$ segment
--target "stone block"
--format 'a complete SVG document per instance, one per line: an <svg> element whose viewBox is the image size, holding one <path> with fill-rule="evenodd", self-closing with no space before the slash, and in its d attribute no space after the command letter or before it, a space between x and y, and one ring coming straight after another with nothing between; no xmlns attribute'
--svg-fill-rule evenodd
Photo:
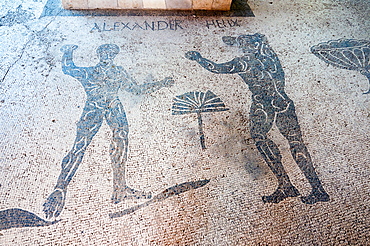
<svg viewBox="0 0 370 246"><path fill-rule="evenodd" d="M143 8L146 9L166 9L166 1L164 0L143 0Z"/></svg>
<svg viewBox="0 0 370 246"><path fill-rule="evenodd" d="M118 8L121 9L139 9L143 8L143 1L141 0L118 0Z"/></svg>
<svg viewBox="0 0 370 246"><path fill-rule="evenodd" d="M157 9L180 10L223 10L225 11L230 10L231 2L233 0L62 0L62 4L63 8L68 9Z"/></svg>
<svg viewBox="0 0 370 246"><path fill-rule="evenodd" d="M88 0L62 0L62 4L63 8L68 9L87 9L88 7Z"/></svg>
<svg viewBox="0 0 370 246"><path fill-rule="evenodd" d="M191 10L192 8L192 0L166 0L166 9L170 9L187 10Z"/></svg>
<svg viewBox="0 0 370 246"><path fill-rule="evenodd" d="M193 9L200 10L211 10L212 8L213 0L193 0Z"/></svg>
<svg viewBox="0 0 370 246"><path fill-rule="evenodd" d="M88 8L91 9L117 9L118 7L117 0L88 0Z"/></svg>
<svg viewBox="0 0 370 246"><path fill-rule="evenodd" d="M225 11L230 10L230 8L232 0L213 0L212 7L211 9L214 10L218 10Z"/></svg>

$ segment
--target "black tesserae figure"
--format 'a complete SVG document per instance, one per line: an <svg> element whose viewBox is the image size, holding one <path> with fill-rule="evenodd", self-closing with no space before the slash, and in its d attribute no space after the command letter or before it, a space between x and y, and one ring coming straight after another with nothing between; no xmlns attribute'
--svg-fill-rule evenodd
<svg viewBox="0 0 370 246"><path fill-rule="evenodd" d="M269 138L267 134L275 123L282 135L288 140L292 156L312 187L312 191L309 195L301 197L302 202L308 204L313 204L317 202L325 202L329 201L329 196L324 189L316 173L309 153L303 141L302 136L293 101L287 96L284 90L285 82L284 72L277 56L268 43L265 36L257 33L253 35L241 35L237 37L226 36L222 38L227 45L236 46L242 50L243 55L228 62L218 64L202 57L200 53L195 51L190 51L186 53L186 57L191 60L198 62L201 66L211 72L219 74L238 74L249 87L252 94L252 104L250 110L250 132L257 148L261 154L278 181L278 187L271 195L262 197L263 202L268 203L278 203L286 198L300 196L299 192L291 182L282 164L282 157L276 144Z"/></svg>
<svg viewBox="0 0 370 246"><path fill-rule="evenodd" d="M65 45L60 49L63 53L62 60L62 67L63 73L77 79L85 89L87 99L80 119L77 124L77 133L73 146L67 155L63 158L61 172L53 191L49 196L43 206L46 218L58 217L63 209L65 203L67 188L82 161L87 148L101 127L104 120L106 121L112 131L112 139L109 153L111 158L113 171L113 187L112 202L118 203L125 199L141 199L150 199L152 194L134 189L127 185L125 175L128 147L128 139L129 127L128 122L124 108L118 96L118 91L122 89L137 95L149 93L156 91L164 87L169 87L173 85L173 79L169 77L157 82L143 84L139 84L125 71L123 67L115 65L114 60L120 50L118 46L114 44L103 44L96 49L100 60L97 65L90 67L79 67L74 64L73 59L73 52L79 47L76 45Z"/></svg>

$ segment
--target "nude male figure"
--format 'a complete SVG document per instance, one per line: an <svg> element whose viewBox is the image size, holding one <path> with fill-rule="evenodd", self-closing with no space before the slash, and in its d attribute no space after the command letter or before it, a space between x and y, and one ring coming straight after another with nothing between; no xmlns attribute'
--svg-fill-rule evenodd
<svg viewBox="0 0 370 246"><path fill-rule="evenodd" d="M288 140L292 156L312 187L311 193L307 196L301 196L301 202L308 204L313 204L317 202L324 202L329 201L329 196L324 189L316 173L309 153L303 141L301 131L295 111L294 103L286 94L284 90L285 82L284 72L277 56L269 45L265 36L260 34L242 35L238 37L223 37L223 41L228 45L235 45L243 51L244 55L236 58L226 63L218 64L202 57L199 52L191 51L186 53L186 57L191 60L198 62L202 67L214 73L223 74L232 74L237 73L249 87L252 94L252 103L250 111L250 132L257 148L273 173L276 177L278 182L278 187L271 195L262 197L263 202L268 203L277 203L289 197L296 197L301 195L291 182L282 164L282 157L277 146L272 140L268 138L267 134L275 123L282 135Z"/></svg>
<svg viewBox="0 0 370 246"><path fill-rule="evenodd" d="M97 51L100 61L96 66L90 67L77 67L73 61L73 51L79 47L76 45L65 45L60 49L63 53L62 62L62 69L64 73L78 80L84 88L87 96L85 106L80 119L77 125L77 135L74 144L72 148L62 161L62 169L54 189L43 205L46 218L58 217L64 207L67 187L77 170L83 158L85 151L100 128L104 119L112 130L113 136L109 151L113 168L113 190L112 201L117 204L124 199L129 198L151 198L151 194L132 189L126 184L125 175L125 164L127 159L128 145L128 136L129 130L128 123L123 106L120 101L117 94L119 89L123 89L134 94L143 94L153 92L163 87L168 87L173 85L173 79L168 77L158 82L138 85L123 68L114 64L113 60L119 52L119 46L112 44L105 44L98 47Z"/></svg>

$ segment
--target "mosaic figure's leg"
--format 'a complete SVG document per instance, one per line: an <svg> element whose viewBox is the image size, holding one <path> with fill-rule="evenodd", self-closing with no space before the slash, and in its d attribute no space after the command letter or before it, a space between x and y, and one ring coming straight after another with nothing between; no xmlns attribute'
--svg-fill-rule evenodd
<svg viewBox="0 0 370 246"><path fill-rule="evenodd" d="M317 175L313 165L311 159L310 155L303 141L300 128L297 117L295 112L295 108L293 102L291 102L287 110L283 112L277 114L276 124L283 136L289 141L291 153L295 161L309 182L312 187L312 191L310 195L301 198L303 203L312 204L321 201L329 201L329 195L325 191Z"/></svg>
<svg viewBox="0 0 370 246"><path fill-rule="evenodd" d="M250 122L251 137L255 140L255 144L257 148L262 155L265 161L268 165L271 170L276 177L278 182L278 187L274 193L269 196L263 196L262 198L263 202L274 203L278 203L288 197L295 197L300 195L298 190L292 185L288 176L283 166L281 161L282 157L278 148L274 142L267 137L267 134L270 130L274 121L275 112L271 112L265 111L262 105L254 103L251 107L250 117L251 123Z"/></svg>
<svg viewBox="0 0 370 246"><path fill-rule="evenodd" d="M112 101L106 114L106 119L112 131L113 136L110 148L110 154L112 163L113 171L113 189L112 200L114 203L118 203L124 199L130 198L134 198L138 199L143 198L151 198L151 194L140 191L135 190L127 186L125 178L125 173L127 157L128 147L128 135L129 131L127 119L122 105L118 99Z"/></svg>
<svg viewBox="0 0 370 246"><path fill-rule="evenodd" d="M101 126L104 117L101 109L97 108L93 102L87 102L81 117L77 125L77 135L73 146L69 153L66 155L62 161L62 169L53 192L47 199L43 205L46 218L58 217L60 214L64 206L67 187L75 174L83 158L86 149Z"/></svg>

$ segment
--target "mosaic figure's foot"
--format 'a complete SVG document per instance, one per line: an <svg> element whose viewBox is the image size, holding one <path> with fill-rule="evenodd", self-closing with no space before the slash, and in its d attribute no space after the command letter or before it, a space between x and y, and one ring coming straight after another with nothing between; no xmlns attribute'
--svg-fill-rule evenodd
<svg viewBox="0 0 370 246"><path fill-rule="evenodd" d="M329 195L323 190L324 191L321 191L317 189L313 190L312 191L308 196L305 196L301 197L301 201L306 204L313 204L319 202L328 202L330 199Z"/></svg>
<svg viewBox="0 0 370 246"><path fill-rule="evenodd" d="M112 198L112 202L116 204L120 202L125 199L148 199L152 198L152 194L150 192L146 192L135 190L127 186L125 188L119 189L115 189L113 192Z"/></svg>
<svg viewBox="0 0 370 246"><path fill-rule="evenodd" d="M54 217L58 217L63 209L64 208L65 202L66 191L57 189L59 190L56 190L52 193L49 196L46 201L43 205L43 212L44 212L47 219Z"/></svg>
<svg viewBox="0 0 370 246"><path fill-rule="evenodd" d="M299 191L293 186L287 186L289 187L278 188L274 193L269 196L263 196L262 199L264 203L278 203L285 199L285 198L292 197L296 197L300 195Z"/></svg>

